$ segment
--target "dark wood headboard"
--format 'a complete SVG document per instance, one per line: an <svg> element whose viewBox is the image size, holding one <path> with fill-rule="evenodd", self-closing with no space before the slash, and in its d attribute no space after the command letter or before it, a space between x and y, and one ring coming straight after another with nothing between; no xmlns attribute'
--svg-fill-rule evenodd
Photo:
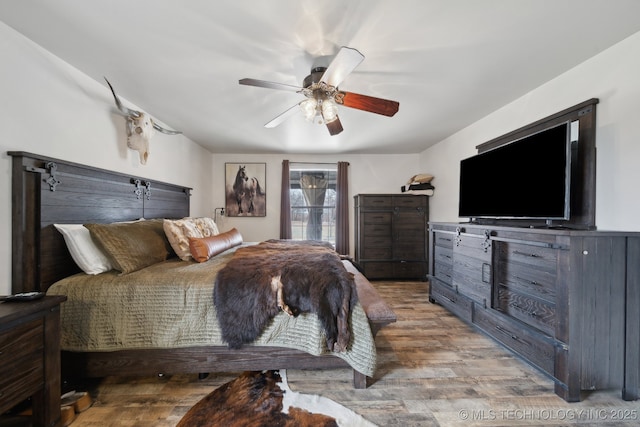
<svg viewBox="0 0 640 427"><path fill-rule="evenodd" d="M191 188L161 182L24 152L11 151L12 161L12 292L44 291L56 281L80 271L70 256L63 238L52 224L58 223L106 223L144 218L178 218L189 216L189 209Z"/></svg>

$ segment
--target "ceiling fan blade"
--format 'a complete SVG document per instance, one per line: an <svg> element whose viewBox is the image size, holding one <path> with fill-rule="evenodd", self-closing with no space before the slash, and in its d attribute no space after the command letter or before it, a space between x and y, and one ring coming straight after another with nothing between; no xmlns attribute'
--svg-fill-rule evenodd
<svg viewBox="0 0 640 427"><path fill-rule="evenodd" d="M297 86L290 85L261 80L254 79L248 78L243 79L239 80L239 84L244 85L254 86L272 89L280 90L284 90L298 92L302 90L302 88Z"/></svg>
<svg viewBox="0 0 640 427"><path fill-rule="evenodd" d="M358 109L391 117L395 115L399 108L399 102L359 94L350 92L345 92L341 91L336 94L335 99L336 103L352 108Z"/></svg>
<svg viewBox="0 0 640 427"><path fill-rule="evenodd" d="M343 128L341 124L340 120L337 116L334 121L327 123L326 124L330 134L331 135L333 136L338 134L343 131Z"/></svg>
<svg viewBox="0 0 640 427"><path fill-rule="evenodd" d="M273 128L277 126L296 113L301 111L298 103L292 107L288 109L264 125L264 127L269 128Z"/></svg>
<svg viewBox="0 0 640 427"><path fill-rule="evenodd" d="M358 50L343 46L336 56L332 61L322 76L321 80L327 84L336 87L364 60L364 56Z"/></svg>

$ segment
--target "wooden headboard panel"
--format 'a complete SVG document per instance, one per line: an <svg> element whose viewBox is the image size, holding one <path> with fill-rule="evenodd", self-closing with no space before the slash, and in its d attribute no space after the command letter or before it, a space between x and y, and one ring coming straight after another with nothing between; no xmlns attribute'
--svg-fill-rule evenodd
<svg viewBox="0 0 640 427"><path fill-rule="evenodd" d="M70 256L63 238L52 224L58 223L106 223L144 218L178 218L189 216L190 188L142 178L29 153L12 151L7 153L12 157L12 292L44 291L56 281L80 271Z"/></svg>

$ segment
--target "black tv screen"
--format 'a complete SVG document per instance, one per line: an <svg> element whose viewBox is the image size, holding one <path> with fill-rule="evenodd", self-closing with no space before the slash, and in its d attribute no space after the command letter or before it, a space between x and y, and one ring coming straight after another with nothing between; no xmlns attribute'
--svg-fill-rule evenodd
<svg viewBox="0 0 640 427"><path fill-rule="evenodd" d="M459 216L469 218L484 218L568 220L570 203L571 130L568 122L541 131L461 161L460 172Z"/></svg>

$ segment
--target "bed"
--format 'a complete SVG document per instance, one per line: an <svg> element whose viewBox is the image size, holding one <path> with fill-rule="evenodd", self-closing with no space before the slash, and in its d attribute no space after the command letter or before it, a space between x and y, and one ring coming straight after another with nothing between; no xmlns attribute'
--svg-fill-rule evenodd
<svg viewBox="0 0 640 427"><path fill-rule="evenodd" d="M84 329L74 325L65 324L65 312L71 312L75 302L71 283L86 276L72 259L62 235L52 224L107 224L144 219L177 219L189 216L190 188L123 174L24 152L8 152L12 160L12 292L40 291L67 294L68 299L62 309L62 329ZM119 345L76 344L64 338L62 345L62 368L64 376L99 377L114 375L154 375L160 373L201 373L272 369L315 369L352 368L354 387L365 388L375 369L375 334L384 326L395 321L396 316L363 275L347 261L343 261L345 268L354 274L359 301L352 313L351 326L356 336L346 352L334 353L318 348L317 344L301 344L275 339L262 339L234 350L212 336L182 336L179 342L155 339L154 332L149 332L147 341L133 343L120 340ZM207 283L212 284L210 264L223 264L240 246L235 246L203 263L187 262L172 258L151 268L177 270L182 274L199 274L196 270L208 271ZM274 324L294 322L301 321L296 327L302 331L312 327L304 321L317 322L304 316L290 318L283 312L275 317ZM211 301L211 288L204 287L189 298ZM144 302L146 295L157 295L158 289L142 290L132 297ZM166 332L165 318L158 321ZM118 276L113 273L102 273L108 276Z"/></svg>

